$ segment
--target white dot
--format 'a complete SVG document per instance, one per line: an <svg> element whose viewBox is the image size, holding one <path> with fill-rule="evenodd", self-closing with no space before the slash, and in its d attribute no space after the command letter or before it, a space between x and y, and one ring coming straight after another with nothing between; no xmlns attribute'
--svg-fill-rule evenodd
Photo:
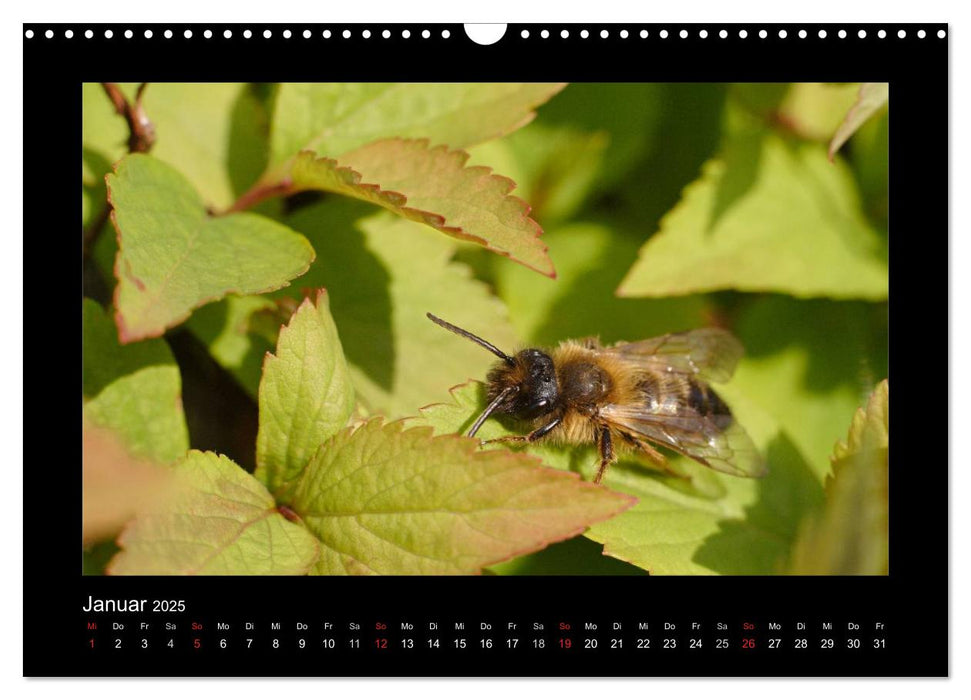
<svg viewBox="0 0 971 700"><path fill-rule="evenodd" d="M343 38L347 39L351 37L351 31L347 29L345 29L342 33Z"/></svg>
<svg viewBox="0 0 971 700"><path fill-rule="evenodd" d="M164 35L165 38L168 39L172 38L173 34L174 33L170 30L165 30Z"/></svg>
<svg viewBox="0 0 971 700"><path fill-rule="evenodd" d="M860 39L866 38L867 34L866 31L861 29L858 33L858 38L862 38Z"/></svg>
<svg viewBox="0 0 971 700"><path fill-rule="evenodd" d="M902 29L898 31L898 38L900 38L902 39L906 37L906 31Z"/></svg>
<svg viewBox="0 0 971 700"><path fill-rule="evenodd" d="M922 29L918 31L917 36L922 39L926 37L926 31Z"/></svg>
<svg viewBox="0 0 971 700"><path fill-rule="evenodd" d="M152 30L146 30L144 33L144 37L148 39L152 38L153 34Z"/></svg>
<svg viewBox="0 0 971 700"><path fill-rule="evenodd" d="M787 31L785 30L780 30L778 34L779 38L783 39L787 38Z"/></svg>
<svg viewBox="0 0 971 700"><path fill-rule="evenodd" d="M649 35L647 30L645 29L640 31L640 38L644 39L648 38Z"/></svg>
<svg viewBox="0 0 971 700"><path fill-rule="evenodd" d="M882 29L880 30L879 30L877 34L878 38L883 39L886 37L886 31Z"/></svg>
<svg viewBox="0 0 971 700"><path fill-rule="evenodd" d="M581 38L585 39L589 37L589 31L585 29L582 29L580 33Z"/></svg>
<svg viewBox="0 0 971 700"><path fill-rule="evenodd" d="M728 34L727 30L723 29L719 31L719 37L723 39L727 38Z"/></svg>
<svg viewBox="0 0 971 700"><path fill-rule="evenodd" d="M442 38L447 39L450 37L450 31L446 29L442 31Z"/></svg>
<svg viewBox="0 0 971 700"><path fill-rule="evenodd" d="M251 30L247 29L243 31L243 37L247 39L251 38L252 34Z"/></svg>
<svg viewBox="0 0 971 700"><path fill-rule="evenodd" d="M609 34L609 32L605 29L600 32L600 37L604 39L608 38Z"/></svg>
<svg viewBox="0 0 971 700"><path fill-rule="evenodd" d="M386 39L390 38L391 34L390 30L385 29L382 33L382 37Z"/></svg>
<svg viewBox="0 0 971 700"><path fill-rule="evenodd" d="M227 29L228 30L225 30L223 34L224 38L228 39L232 37L232 31Z"/></svg>
<svg viewBox="0 0 971 700"><path fill-rule="evenodd" d="M807 31L803 29L798 32L798 35L800 39L805 39L807 36Z"/></svg>
<svg viewBox="0 0 971 700"><path fill-rule="evenodd" d="M34 34L33 30L28 29L25 33L26 38L29 39L33 38Z"/></svg>
<svg viewBox="0 0 971 700"><path fill-rule="evenodd" d="M686 29L682 29L679 34L679 35L682 39L686 39L688 37L688 33Z"/></svg>
<svg viewBox="0 0 971 700"><path fill-rule="evenodd" d="M289 39L292 35L291 30L287 29L285 30L284 30L282 34L285 39Z"/></svg>
<svg viewBox="0 0 971 700"><path fill-rule="evenodd" d="M331 37L331 31L329 30L324 30L322 34L323 38L328 39Z"/></svg>
<svg viewBox="0 0 971 700"><path fill-rule="evenodd" d="M133 31L129 29L124 32L124 36L129 39L133 37Z"/></svg>
<svg viewBox="0 0 971 700"><path fill-rule="evenodd" d="M765 31L764 29L759 31L759 37L763 39L767 38L768 34L766 30Z"/></svg>
<svg viewBox="0 0 971 700"><path fill-rule="evenodd" d="M659 35L661 39L666 39L668 35L667 29L666 31L662 29L659 34Z"/></svg>
<svg viewBox="0 0 971 700"><path fill-rule="evenodd" d="M406 39L410 37L410 31L406 29L402 31L402 37Z"/></svg>
<svg viewBox="0 0 971 700"><path fill-rule="evenodd" d="M743 29L739 33L739 37L743 39L746 38L747 38L747 31Z"/></svg>
<svg viewBox="0 0 971 700"><path fill-rule="evenodd" d="M85 31L85 38L90 39L93 37L93 31L89 29ZM53 32L49 30L48 31L48 38L52 37L53 36ZM147 31L146 35L150 37L150 35Z"/></svg>
<svg viewBox="0 0 971 700"><path fill-rule="evenodd" d="M212 31L208 29L206 29L203 33L204 38L208 39L212 37Z"/></svg>
<svg viewBox="0 0 971 700"><path fill-rule="evenodd" d="M307 39L311 38L312 34L312 32L308 29L307 29L302 32L302 36L306 39Z"/></svg>
<svg viewBox="0 0 971 700"><path fill-rule="evenodd" d="M72 30L69 29L65 31L65 37L69 39L72 38L74 34ZM33 35L31 31L29 38Z"/></svg>
<svg viewBox="0 0 971 700"><path fill-rule="evenodd" d="M560 34L561 38L565 39L569 37L569 34L568 30L563 29Z"/></svg>
<svg viewBox="0 0 971 700"><path fill-rule="evenodd" d="M629 34L628 30L625 29L620 31L620 36L623 40L624 39L628 38Z"/></svg>
<svg viewBox="0 0 971 700"><path fill-rule="evenodd" d="M184 37L187 39L191 39L193 34L191 30L188 29L184 31Z"/></svg>
<svg viewBox="0 0 971 700"><path fill-rule="evenodd" d="M541 38L545 39L549 37L549 31L545 29L543 29L540 33Z"/></svg>
<svg viewBox="0 0 971 700"><path fill-rule="evenodd" d="M104 34L105 38L110 39L113 37L113 33L111 29L104 31Z"/></svg>
<svg viewBox="0 0 971 700"><path fill-rule="evenodd" d="M428 39L431 35L430 31L426 29L427 30L423 30L421 34L422 38Z"/></svg>
<svg viewBox="0 0 971 700"><path fill-rule="evenodd" d="M841 29L838 33L839 38L842 39L846 37L847 33L846 31Z"/></svg>
<svg viewBox="0 0 971 700"><path fill-rule="evenodd" d="M703 29L699 31L699 37L703 39L708 38L708 31Z"/></svg>
<svg viewBox="0 0 971 700"><path fill-rule="evenodd" d="M362 38L367 39L371 37L371 33L370 30L365 29L362 33Z"/></svg>
<svg viewBox="0 0 971 700"><path fill-rule="evenodd" d="M818 34L819 38L824 39L826 38L827 34L828 33L824 30L819 30Z"/></svg>
<svg viewBox="0 0 971 700"><path fill-rule="evenodd" d="M272 34L271 30L268 29L263 31L263 36L266 39L272 38Z"/></svg>
<svg viewBox="0 0 971 700"><path fill-rule="evenodd" d="M45 35L45 37L49 39L53 38L54 34L53 30L48 29L50 30L46 30Z"/></svg>
<svg viewBox="0 0 971 700"><path fill-rule="evenodd" d="M521 34L521 38L525 39L529 38L529 31L527 30L522 30Z"/></svg>
<svg viewBox="0 0 971 700"><path fill-rule="evenodd" d="M942 39L946 38L946 31L942 29L940 30L939 30L937 34L938 38Z"/></svg>

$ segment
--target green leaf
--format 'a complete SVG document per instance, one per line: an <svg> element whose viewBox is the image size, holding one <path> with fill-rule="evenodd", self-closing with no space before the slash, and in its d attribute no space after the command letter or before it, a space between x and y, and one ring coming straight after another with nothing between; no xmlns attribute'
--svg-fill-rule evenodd
<svg viewBox="0 0 971 700"><path fill-rule="evenodd" d="M706 164L701 177L685 189L681 202L663 218L660 230L645 243L617 293L625 296L667 296L725 289L780 292L802 297L885 299L888 291L888 267L879 238L863 218L853 177L843 163L829 163L822 145L788 142L768 131L747 129L731 137L722 156Z"/></svg>
<svg viewBox="0 0 971 700"><path fill-rule="evenodd" d="M472 377L483 377L495 358L481 348L449 333L429 321L425 315L429 311L452 322L476 328L501 347L512 347L515 340L503 304L490 294L486 285L472 278L467 266L449 261L455 249L454 242L420 226L385 213L367 216L367 208L348 200L330 201L299 210L286 223L307 236L320 254L300 285L329 288L331 309L351 371L358 399L371 411L394 417L415 415L419 407L436 400L447 386Z"/></svg>
<svg viewBox="0 0 971 700"><path fill-rule="evenodd" d="M864 83L860 86L857 100L849 110L833 136L829 146L828 154L831 160L844 143L859 129L861 125L878 111L889 101L889 83Z"/></svg>
<svg viewBox="0 0 971 700"><path fill-rule="evenodd" d="M388 138L428 138L433 144L446 144L452 148L462 148L501 136L529 122L535 115L533 110L563 88L562 84L470 83L435 84L381 83L332 83L304 84L287 83L278 86L272 122L270 169L263 181L277 180L287 161L303 150L312 150L328 156L337 156L376 140Z"/></svg>
<svg viewBox="0 0 971 700"><path fill-rule="evenodd" d="M580 481L576 476L541 468L536 460L506 452L479 451L475 440L453 436L433 438L430 429L403 430L401 423L385 425L378 419L340 433L321 448L297 483L290 506L322 543L322 553L314 574L477 574L484 566L538 549L581 532L587 525L610 517L634 504L631 498Z"/></svg>
<svg viewBox="0 0 971 700"><path fill-rule="evenodd" d="M578 223L550 229L543 237L549 245L557 270L557 280L544 279L518 266L505 264L495 268L495 289L506 304L519 336L528 341L542 345L553 345L566 339L597 336L604 342L631 341L706 325L706 300L699 296L670 299L625 299L614 296L614 291L622 279L627 261L636 256L637 242L605 224Z"/></svg>
<svg viewBox="0 0 971 700"><path fill-rule="evenodd" d="M772 416L784 430L822 482L830 471L830 456L834 443L842 436L858 405L879 377L886 376L888 359L887 310L885 305L876 306L859 302L835 302L827 300L800 301L781 296L754 299L739 310L733 328L746 350L731 383L764 412Z"/></svg>
<svg viewBox="0 0 971 700"><path fill-rule="evenodd" d="M264 356L273 351L274 344L263 337L251 332L251 318L259 312L276 310L273 301L263 296L238 296L232 295L218 302L204 306L193 313L185 324L207 347L213 358L223 367L230 371L241 385L254 399L258 397L258 388L262 375Z"/></svg>
<svg viewBox="0 0 971 700"><path fill-rule="evenodd" d="M111 429L120 436L133 456L148 458L165 463L181 457L188 448L188 435L181 400L181 381L179 369L165 341L160 339L128 346L119 346L117 329L112 321L96 302L85 298L82 305L82 385L85 418L98 426Z"/></svg>
<svg viewBox="0 0 971 700"><path fill-rule="evenodd" d="M126 156L108 178L109 197L114 207L112 217L120 239L116 268L118 283L115 294L120 339L125 342L156 336L187 318L193 309L231 293L257 293L278 289L306 270L315 255L307 240L282 225L258 215L245 213L215 218L208 217L202 200L192 186L174 169L151 157L137 154Z"/></svg>
<svg viewBox="0 0 971 700"><path fill-rule="evenodd" d="M262 484L226 457L208 452L193 451L174 467L176 480L180 487L178 494L161 506L138 516L118 538L122 550L109 564L108 573L126 575L225 574L256 575L283 575L306 574L319 555L319 545L304 528L285 519L277 509L273 499Z"/></svg>
<svg viewBox="0 0 971 700"><path fill-rule="evenodd" d="M826 506L817 515L807 518L793 547L791 573L805 575L884 575L888 573L889 556L888 385L885 379L872 394L865 409L859 409L853 419L847 441L837 444L833 460L833 475L826 483Z"/></svg>
<svg viewBox="0 0 971 700"><path fill-rule="evenodd" d="M275 355L270 354L266 357L259 394L260 423L257 438L257 467L255 476L273 491L297 475L320 445L346 424L354 408L354 392L336 328L329 311L327 293L320 291L315 302L306 299L280 333Z"/></svg>
<svg viewBox="0 0 971 700"><path fill-rule="evenodd" d="M317 159L313 153L303 152L298 155L291 172L292 185L297 191L317 189L354 197L383 207L410 220L427 225L452 237L477 243L551 277L555 275L544 244L540 241L541 229L528 215L529 207L523 200L509 195L516 184L484 167L464 167L469 154L443 146L430 148L427 140L390 139L374 142L342 156L339 161L329 158Z"/></svg>
<svg viewBox="0 0 971 700"><path fill-rule="evenodd" d="M834 84L830 83L794 83L788 86L788 91L778 110L775 119L803 138L824 142L828 142L842 119L853 103L859 90L859 83Z"/></svg>
<svg viewBox="0 0 971 700"><path fill-rule="evenodd" d="M530 205L533 218L548 226L551 222L565 220L575 213L594 189L603 187L601 175L605 150L611 141L606 131L587 132L567 126L557 127L544 126L539 120L534 122L504 138L491 141L471 149L468 165L489 166L517 182L519 196Z"/></svg>
<svg viewBox="0 0 971 700"><path fill-rule="evenodd" d="M819 480L791 442L768 415L763 414L741 395L719 386L741 422L765 451L770 474L763 479L745 479L719 474L682 457L671 457L670 468L684 477L656 473L630 453L620 455L620 460L607 472L606 483L614 489L638 497L639 504L613 519L593 525L585 536L604 545L604 553L658 574L768 574L782 571L800 519L821 502L822 492ZM423 409L421 417L407 422L411 425L426 425L443 435L466 431L487 403L483 384L472 383L451 389L452 401ZM540 442L524 449L551 467L578 472L590 480L599 460L592 447L565 447ZM483 441L524 431L513 423L497 418L486 421L477 434ZM494 444L486 449L507 450Z"/></svg>

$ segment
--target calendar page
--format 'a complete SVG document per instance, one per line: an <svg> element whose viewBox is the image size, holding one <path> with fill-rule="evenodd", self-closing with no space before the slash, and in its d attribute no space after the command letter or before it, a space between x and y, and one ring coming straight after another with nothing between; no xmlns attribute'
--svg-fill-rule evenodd
<svg viewBox="0 0 971 700"><path fill-rule="evenodd" d="M54 461L25 462L25 484L50 503L42 524L26 509L27 675L532 676L947 676L947 458L940 434L947 379L933 377L925 336L944 297L947 232L947 25L273 25L24 25L26 182L28 211L82 233L81 249L41 246L42 231L24 232L49 283L26 276L34 337L62 337L66 359L43 402L62 430ZM66 305L63 281L80 275L81 299ZM40 309L63 309L57 327ZM890 373L896 421L890 440Z"/></svg>

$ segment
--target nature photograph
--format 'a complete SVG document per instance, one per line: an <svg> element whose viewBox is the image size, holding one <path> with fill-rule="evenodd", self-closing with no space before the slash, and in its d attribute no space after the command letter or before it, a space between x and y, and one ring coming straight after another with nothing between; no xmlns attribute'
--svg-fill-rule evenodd
<svg viewBox="0 0 971 700"><path fill-rule="evenodd" d="M878 83L257 83L86 83L82 88L82 570L87 575L888 575L888 498L888 231L889 87Z"/></svg>

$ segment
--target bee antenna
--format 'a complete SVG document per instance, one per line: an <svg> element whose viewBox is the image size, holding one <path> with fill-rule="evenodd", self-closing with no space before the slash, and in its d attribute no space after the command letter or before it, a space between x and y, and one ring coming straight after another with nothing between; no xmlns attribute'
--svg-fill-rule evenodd
<svg viewBox="0 0 971 700"><path fill-rule="evenodd" d="M466 338L474 342L488 350L509 364L514 364L513 358L509 356L490 343L468 331L451 324L437 317L430 313L426 313L427 317L436 324L456 334Z"/></svg>
<svg viewBox="0 0 971 700"><path fill-rule="evenodd" d="M518 390L518 387L511 386L506 388L495 397L476 420L468 433L468 437L474 437L481 426L495 410L503 399L511 392Z"/></svg>

